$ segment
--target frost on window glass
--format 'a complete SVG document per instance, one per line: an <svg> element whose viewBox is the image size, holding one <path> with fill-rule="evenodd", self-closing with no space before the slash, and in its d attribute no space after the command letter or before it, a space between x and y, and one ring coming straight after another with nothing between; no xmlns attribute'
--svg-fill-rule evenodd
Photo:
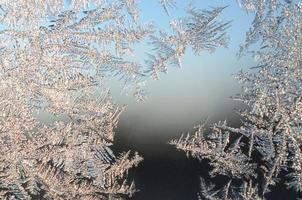
<svg viewBox="0 0 302 200"><path fill-rule="evenodd" d="M208 131L198 128L195 133L171 142L176 147L199 159L207 159L213 168L210 174L212 178L221 175L230 180L219 190L202 179L200 197L202 199L250 199L265 199L266 195L277 183L284 182L287 188L298 192L302 192L302 122L302 62L301 58L302 44L302 5L296 1L267 0L243 0L238 2L242 8L255 16L251 26L246 35L246 40L241 46L239 55L252 54L257 62L257 66L246 72L240 71L236 77L243 86L242 94L234 98L245 103L249 108L240 112L244 120L240 128L229 127L226 122L214 124Z"/></svg>
<svg viewBox="0 0 302 200"><path fill-rule="evenodd" d="M143 23L138 19L141 15L137 0L33 0L1 0L0 5L0 156L0 199L38 199L57 200L128 199L136 190L134 184L126 180L128 171L132 167L137 165L143 159L136 153L126 152L116 156L110 149L119 117L124 108L115 104L105 83L108 77L118 77L127 88L134 88L134 96L139 99L144 99L144 91L141 87L147 78L155 75L169 64L178 63L187 46L191 46L197 53L203 50L213 50L217 47L225 44L225 30L228 23L218 22L216 18L224 8L216 8L209 11L189 10L187 23L176 21L170 24L175 34L170 36L163 32L158 36L156 27L149 23ZM129 57L135 52L134 45L148 41L155 45L156 54L145 58L147 65ZM166 8L175 5L166 1L159 1Z"/></svg>

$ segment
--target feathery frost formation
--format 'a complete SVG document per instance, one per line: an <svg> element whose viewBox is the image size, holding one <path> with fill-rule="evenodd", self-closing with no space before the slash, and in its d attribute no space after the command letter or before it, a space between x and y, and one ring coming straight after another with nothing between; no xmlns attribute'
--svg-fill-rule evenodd
<svg viewBox="0 0 302 200"><path fill-rule="evenodd" d="M215 186L202 180L201 185L200 199L242 199L246 200L265 199L265 194L269 193L271 188L280 181L284 181L288 189L293 189L298 193L302 193L302 83L302 62L301 58L302 46L302 4L294 1L270 0L241 0L240 5L250 12L254 12L255 17L251 27L246 36L246 42L241 46L240 54L250 53L259 61L255 71L238 73L237 77L243 85L243 93L235 99L242 101L248 105L249 109L239 113L244 119L241 128L232 128L221 122L213 125L209 132L204 130L204 125L199 126L193 135L170 142L178 148L185 151L189 154L200 159L208 159L212 168L211 177L224 176L229 180L221 190L216 190ZM253 51L248 52L249 48Z"/></svg>
<svg viewBox="0 0 302 200"><path fill-rule="evenodd" d="M137 165L142 159L137 153L126 152L116 157L110 149L119 117L123 109L114 104L104 83L107 77L117 76L127 85L133 85L135 89L134 94L138 99L144 98L140 83L152 74L157 74L171 62L179 61L187 46L192 46L197 53L203 50L214 50L217 46L225 44L225 29L228 24L216 22L216 18L223 9L219 8L209 11L190 10L187 23L177 21L172 25L175 35L169 36L162 31L158 39L151 24L140 24L138 6L136 0L97 0L93 1L83 0L72 1L56 0L0 0L0 18L1 22L0 41L0 198L6 200L27 200L31 199L60 200L127 199L135 192L134 184L126 181L127 172L132 167ZM129 58L134 52L134 44L148 41L150 37L158 52L148 63L148 71L139 62ZM53 120L43 120L45 116ZM166 6L171 4L161 1Z"/></svg>
<svg viewBox="0 0 302 200"><path fill-rule="evenodd" d="M219 7L209 10L200 10L193 7L190 7L187 11L188 16L171 22L170 24L173 34L171 35L161 31L158 36L152 35L150 43L154 46L156 53L155 55L149 53L149 59L145 61L149 68L148 73L149 71L154 79L158 79L159 73L162 72L166 73L168 66L172 65L181 67L181 58L190 46L196 55L204 51L208 51L212 52L216 50L217 47L226 46L227 42L226 30L229 26L229 22L222 22L217 19L225 8L226 7Z"/></svg>
<svg viewBox="0 0 302 200"><path fill-rule="evenodd" d="M112 101L108 91L102 88L103 78L112 74L121 76L125 82L134 82L139 80L140 68L133 62L127 61L123 57L130 49L131 44L139 41L148 35L149 28L141 25L133 26L126 23L127 12L135 21L137 17L134 1L118 1L111 3L106 3L102 1L96 1L91 10L85 1L73 1L64 6L64 1L30 1L18 0L16 1L1 1L2 21L3 29L0 33L1 46L0 91L0 107L1 111L0 124L1 141L0 152L0 199L43 199L48 200L87 199L121 199L134 193L135 188L133 183L127 183L125 179L128 170L139 163L143 159L135 153L132 157L129 152L116 157L109 148L112 144L116 125L122 109L117 107ZM53 118L53 122L47 123L40 120L46 114ZM116 54L112 51L114 47Z"/></svg>

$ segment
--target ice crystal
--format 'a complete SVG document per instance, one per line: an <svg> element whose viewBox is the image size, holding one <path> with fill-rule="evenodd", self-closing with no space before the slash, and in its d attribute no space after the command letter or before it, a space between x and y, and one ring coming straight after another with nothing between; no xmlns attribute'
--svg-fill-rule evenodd
<svg viewBox="0 0 302 200"><path fill-rule="evenodd" d="M132 51L131 45L142 40L150 33L150 26L137 24L138 12L135 1L128 0L116 1L75 1L65 2L60 0L54 1L18 1L0 1L2 29L0 33L1 48L0 53L0 152L0 199L45 199L49 200L86 199L123 199L127 197L131 197L136 190L133 183L128 183L125 179L130 168L137 165L142 159L139 155L128 152L116 157L110 148L119 117L123 109L114 104L108 91L103 86L104 77L113 76L120 76L126 83L138 83L142 76L141 67L135 62L129 61L124 57ZM54 119L47 123L42 121L44 114ZM130 17L134 21L128 23Z"/></svg>
<svg viewBox="0 0 302 200"><path fill-rule="evenodd" d="M244 0L240 1L241 6L249 12L254 12L255 16L252 26L248 32L245 43L241 47L240 53L251 53L256 58L258 63L254 70L247 72L241 72L236 76L243 85L243 93L236 98L248 105L249 109L239 112L245 121L240 128L229 127L224 123L215 124L210 130L209 135L204 131L197 130L194 135L170 142L175 146L200 159L208 159L213 168L211 176L223 175L230 180L222 191L207 193L203 182L201 195L206 199L222 198L227 199L264 199L266 194L282 179L289 187L301 193L302 157L301 153L302 145L301 135L302 127L302 87L301 83L302 67L301 57L302 45L302 19L301 4L294 1L264 0ZM236 184L231 183L235 180L240 181L243 185L240 190L236 189ZM284 172L286 175L281 176L280 172Z"/></svg>
<svg viewBox="0 0 302 200"><path fill-rule="evenodd" d="M167 67L172 64L181 67L181 59L189 46L190 46L197 55L203 51L208 51L212 52L216 50L217 47L226 47L227 41L226 30L229 26L229 22L222 22L217 19L225 8L226 7L218 7L211 10L200 10L193 7L187 11L188 15L187 17L177 20L172 21L170 24L173 34L171 35L161 31L158 36L152 35L150 44L151 43L154 47L156 54L149 54L149 59L146 60L146 63L149 68L147 72L152 74L153 78L158 79L159 73L162 72L167 72Z"/></svg>
<svg viewBox="0 0 302 200"><path fill-rule="evenodd" d="M203 50L213 50L218 46L225 44L225 33L228 23L217 22L217 18L224 8L217 8L210 11L191 9L188 18L171 23L175 35L169 36L163 30L158 38L154 33L154 26L149 23L143 24L139 18L140 12L137 0L46 0L42 1L18 0L14 1L0 0L0 7L0 149L0 199L34 199L61 200L126 199L132 196L136 190L133 183L129 183L126 179L128 170L139 163L142 159L138 154L129 152L116 156L110 148L113 142L115 129L123 109L114 104L109 92L104 85L108 77L119 77L127 88L135 88L134 96L140 99L144 99L142 86L146 78L151 74L156 74L169 64L174 63L179 64L187 46L191 46L198 53ZM128 58L135 52L134 47L135 43L143 43L151 37L151 43L155 45L158 53L148 61L149 73L137 60ZM172 1L159 1L166 9L175 5Z"/></svg>
<svg viewBox="0 0 302 200"><path fill-rule="evenodd" d="M176 1L174 0L159 0L159 2L163 7L166 13L169 14L169 8L175 8L176 6Z"/></svg>

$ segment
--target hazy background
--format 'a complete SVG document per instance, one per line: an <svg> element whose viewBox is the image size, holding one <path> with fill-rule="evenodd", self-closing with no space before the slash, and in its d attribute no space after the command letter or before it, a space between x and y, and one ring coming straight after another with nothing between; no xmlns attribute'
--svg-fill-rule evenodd
<svg viewBox="0 0 302 200"><path fill-rule="evenodd" d="M163 128L182 128L184 130L199 122L206 117L214 118L218 117L224 119L231 114L236 103L229 99L230 96L240 92L240 87L232 75L242 69L246 70L254 64L253 59L249 57L244 57L240 59L235 55L239 49L239 45L244 41L246 32L251 24L252 16L250 16L236 4L235 0L226 1L220 0L196 0L194 5L200 8L208 9L215 6L229 6L220 18L226 21L232 21L231 28L227 31L230 39L228 48L219 48L216 52L212 54L205 52L198 56L193 55L189 50L182 61L183 68L179 69L172 66L168 70L168 74L161 74L157 81L149 80L146 84L146 89L148 93L148 98L145 102L137 103L132 95L126 95L120 92L119 84L114 82L112 91L114 99L118 104L122 105L127 104L127 109L121 118L120 126L135 129L134 133L139 140L145 140L144 137L161 137L170 133L160 133L156 130ZM153 20L155 25L167 31L170 20L179 18L184 15L185 6L190 1L178 1L178 8L170 11L170 17L164 12L162 7L156 1L146 0L141 3L142 17L142 21L148 21ZM146 48L139 46L137 60L143 59ZM153 133L147 134L151 129L153 129Z"/></svg>
<svg viewBox="0 0 302 200"><path fill-rule="evenodd" d="M240 87L231 75L242 69L246 70L254 64L253 59L248 57L238 59L237 54L240 43L244 42L245 34L249 27L252 18L236 4L235 0L226 1L204 0L194 1L198 8L206 8L229 5L221 17L225 21L232 21L232 26L228 31L230 40L228 49L219 48L213 55L205 52L199 56L195 56L189 51L183 60L183 69L168 68L168 74L161 74L160 80L155 81L149 80L147 84L148 98L145 102L137 103L133 97L121 94L118 83L113 82L113 87L112 91L114 99L121 105L126 104L127 108L120 120L113 149L117 152L132 150L137 151L144 157L144 161L135 169L130 172L130 180L134 180L138 189L142 190L132 199L139 200L197 200L197 194L199 186L199 176L207 175L208 167L205 163L201 164L196 160L186 158L185 153L178 151L167 144L172 138L179 137L181 133L186 133L205 118L209 117L211 121L226 120L230 125L239 126L240 120L233 109L242 106L228 98L240 92ZM178 1L178 8L170 12L168 17L156 1L146 0L142 2L143 22L153 19L154 23L164 29L168 28L169 20L177 18L184 15L185 4L189 1ZM138 47L139 56L144 56L144 47Z"/></svg>

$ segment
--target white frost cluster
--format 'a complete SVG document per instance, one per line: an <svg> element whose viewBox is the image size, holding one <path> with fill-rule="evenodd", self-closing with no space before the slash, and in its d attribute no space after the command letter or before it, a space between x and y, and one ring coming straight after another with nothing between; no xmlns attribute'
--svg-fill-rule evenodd
<svg viewBox="0 0 302 200"><path fill-rule="evenodd" d="M200 199L265 199L265 194L269 193L271 188L280 181L284 181L288 188L294 189L298 193L302 191L302 53L302 19L301 4L294 1L270 0L245 0L240 2L249 12L253 12L255 16L252 26L247 34L246 41L241 47L240 54L246 53L250 49L253 56L257 57L258 64L252 72L239 72L237 77L243 85L243 93L236 98L248 105L249 109L239 113L244 119L243 125L239 128L232 128L223 123L214 124L209 133L199 128L194 135L170 142L176 147L199 159L208 159L213 169L210 174L213 178L220 174L230 179L221 190L215 191L213 186L202 181Z"/></svg>
<svg viewBox="0 0 302 200"><path fill-rule="evenodd" d="M133 84L137 89L133 94L139 99L143 99L142 82L151 74L158 74L158 68L180 58L184 53L186 46L191 45L196 52L203 50L213 50L220 45L224 45L227 23L221 23L216 20L223 8L219 8L208 11L191 10L187 23L177 22L172 25L175 35L169 36L163 32L158 39L154 34L154 27L149 24L141 24L139 18L140 14L136 0L0 0L0 178L0 198L6 200L27 200L31 199L52 200L71 200L128 199L136 190L133 183L126 182L127 171L143 159L136 153L124 153L116 157L110 148L113 142L115 129L123 108L116 107L103 83L107 77L118 76L126 85ZM158 45L157 49L159 53L146 63L152 69L147 72L139 62L128 59L134 51L134 45L150 39L153 44ZM167 6L167 1L161 1L162 5ZM50 120L42 121L45 116Z"/></svg>
<svg viewBox="0 0 302 200"><path fill-rule="evenodd" d="M112 145L115 129L120 115L123 109L118 107L114 104L107 89L103 88L102 84L105 77L116 75L120 76L125 82L136 82L141 76L140 67L135 63L124 59L124 55L131 51L131 45L145 38L150 33L149 26L139 25L135 22L127 23L127 19L137 20L136 2L127 0L110 2L100 1L72 1L68 3L60 0L50 1L42 1L18 0L16 1L0 1L2 29L0 33L0 158L0 198L26 200L35 198L49 200L121 199L131 196L136 190L133 183L129 183L125 180L128 170L139 163L143 159L135 153L132 157L129 152L116 157L109 147ZM52 118L51 122L47 123L41 120L45 114Z"/></svg>
<svg viewBox="0 0 302 200"><path fill-rule="evenodd" d="M161 31L158 36L152 35L150 44L154 46L155 54L149 54L149 59L145 60L148 67L148 71L154 79L158 79L159 73L163 72L166 73L168 66L172 65L181 67L181 59L190 46L196 55L204 51L214 52L219 47L226 47L228 39L226 35L226 30L229 26L229 22L221 22L218 18L225 8L226 7L219 7L208 10L201 10L191 7L187 12L187 16L181 19L172 21L170 24L173 34L170 35Z"/></svg>

